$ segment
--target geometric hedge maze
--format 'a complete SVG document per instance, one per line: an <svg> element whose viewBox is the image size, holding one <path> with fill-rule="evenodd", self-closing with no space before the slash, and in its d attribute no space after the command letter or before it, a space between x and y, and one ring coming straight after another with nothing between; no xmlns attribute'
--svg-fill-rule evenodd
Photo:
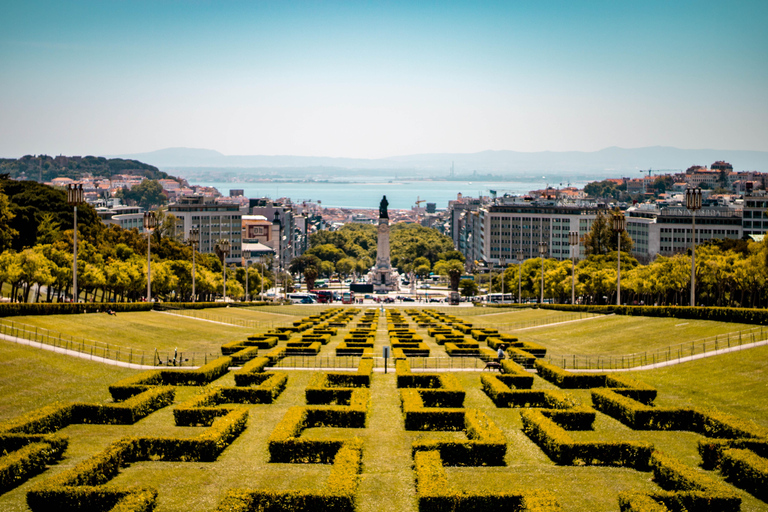
<svg viewBox="0 0 768 512"><path fill-rule="evenodd" d="M149 370L110 385L114 404L71 403L48 406L0 425L0 495L57 463L67 449L68 440L58 432L72 424L130 425L174 403L177 386L206 386L190 400L174 405L173 416L176 426L200 427L200 434L191 437L135 436L119 439L86 460L42 481L27 492L27 503L32 511L150 511L157 505L157 489L118 486L110 484L123 468L140 461L213 462L247 427L250 404L272 404L286 388L289 373L263 371L288 355L305 353L316 354L342 329L349 328L336 353L362 356L356 372L315 372L304 392L304 405L290 407L268 437L269 463L330 465L329 477L318 490L228 489L215 511L355 510L365 443L355 435L324 436L319 440L301 435L309 428L363 429L369 426L372 379L394 378L380 374L373 378L373 345L378 323L385 322L395 361L395 375L405 430L417 432L458 431L463 437L421 436L410 446L418 511L524 510L545 512L562 510L556 496L544 488L474 492L451 484L447 467L503 468L509 444L501 428L481 409L465 407L466 393L456 376L448 372L412 372L407 357L429 356L430 347L414 327L425 330L449 355L491 358L500 343L506 344L510 358L502 363L502 374L482 373L479 386L495 408L519 408L523 434L559 466L618 466L651 473L658 491L620 493L618 506L622 511L653 512L685 510L738 511L742 501L732 487L707 473L718 469L729 483L764 501L768 498L768 433L755 425L716 412L689 408L655 407L656 389L616 374L572 373L542 361L546 348L488 329L478 329L454 316L431 310L388 309L383 319L375 309L333 308L295 322L294 326L264 333L222 346L223 356L196 370ZM652 443L632 441L580 441L571 432L593 430L597 413L606 415L635 430L691 431L703 435L698 445L704 471L684 464L657 450ZM592 407L578 405L567 389L590 389ZM242 366L233 373L235 386L209 386L236 365ZM531 369L558 389L535 388Z"/></svg>

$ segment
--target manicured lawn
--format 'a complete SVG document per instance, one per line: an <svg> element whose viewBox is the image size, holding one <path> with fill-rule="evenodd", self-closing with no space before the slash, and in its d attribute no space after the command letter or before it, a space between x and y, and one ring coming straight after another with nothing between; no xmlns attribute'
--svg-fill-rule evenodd
<svg viewBox="0 0 768 512"><path fill-rule="evenodd" d="M273 405L246 405L250 411L248 427L215 462L201 463L148 461L128 465L108 485L117 487L150 486L159 489L158 512L212 511L229 488L321 489L330 472L328 464L270 464L267 439L291 406L304 405L304 391L316 371L290 371L287 387ZM506 467L447 467L450 487L467 491L512 491L516 489L546 489L553 493L566 511L618 511L617 494L622 491L652 491L658 489L650 474L624 468L556 466L523 432L519 409L496 408L482 390L479 373L455 373L466 392L464 407L480 409L500 427L507 440ZM417 439L462 438L457 433L405 431L394 374L374 374L366 429L311 429L301 435L323 439L335 435L358 436L364 440L363 467L357 494L359 511L417 511L411 443ZM651 371L632 372L628 375L658 388L657 405L690 405L713 408L768 427L768 346ZM0 421L58 400L109 401L108 385L134 371L109 367L0 341ZM0 511L26 511L25 493L33 486L102 450L111 442L129 435L162 435L184 437L198 435L204 428L174 426L173 407L204 390L196 387L177 387L176 405L159 410L134 425L73 425L61 430L72 440L64 459L45 473L0 496ZM634 431L609 417L598 413L593 431L571 432L573 438L587 440L639 440L653 443L657 448L694 467L701 463L695 447L700 435L688 432ZM138 337L143 330L154 327L179 339L196 337L199 327L211 326L208 336L230 327L191 319L179 322L177 318L155 313L129 313L103 319L121 322L116 326ZM623 352L633 350L634 336L621 337L623 322L636 317L608 317L563 325L576 334L596 323L619 339L604 344ZM654 333L652 339L663 342L662 333L669 330L668 319L645 319L643 332ZM99 315L59 316L60 328L84 328ZM767 512L768 505L740 491L743 512ZM376 341L376 355L388 341L385 322L380 318ZM567 394L583 405L591 405L589 390L566 390ZM523 315L535 320L542 311L496 312L503 316ZM311 306L288 306L303 316L325 309ZM323 350L330 352L349 330L342 329ZM423 329L415 329L440 356L445 356ZM235 380L229 373L210 386L232 386ZM554 389L553 385L535 376L534 389ZM552 349L541 329L521 331L542 336L536 340ZM703 328L736 330L732 324L711 323ZM466 316L470 322L490 321L494 316ZM244 318L249 311L226 310ZM173 321L178 324L179 334L172 331ZM210 341L210 347L230 340ZM717 472L708 472L713 478L720 479ZM548 332L557 333L559 328L552 326ZM107 331L109 323L98 328ZM41 321L52 317L34 317Z"/></svg>
<svg viewBox="0 0 768 512"><path fill-rule="evenodd" d="M76 401L101 402L110 399L106 384L135 373L136 371L92 362L0 340L0 422L57 401Z"/></svg>
<svg viewBox="0 0 768 512"><path fill-rule="evenodd" d="M287 309L285 313L277 313L265 310L261 307L247 308L231 307L229 308L210 308L198 310L191 310L171 311L175 314L185 316L260 330L265 330L272 329L276 327L289 326L295 321L306 315L308 313L296 314L288 314Z"/></svg>
<svg viewBox="0 0 768 512"><path fill-rule="evenodd" d="M567 324L546 326L524 329L517 333L520 338L537 342L546 346L549 354L568 355L572 354L583 355L593 354L608 355L620 355L643 352L667 347L681 343L701 340L708 337L736 332L742 330L755 329L754 325L698 320L613 315L609 315ZM764 331L768 336L768 328Z"/></svg>
<svg viewBox="0 0 768 512"><path fill-rule="evenodd" d="M631 376L654 386L663 391L659 396L658 405L709 407L743 418L752 420L768 429L768 346L756 348L717 356L650 371L630 372Z"/></svg>
<svg viewBox="0 0 768 512"><path fill-rule="evenodd" d="M96 313L76 315L48 315L11 317L4 320L48 329L65 337L80 338L109 344L124 349L144 350L151 353L156 349L163 351L172 351L177 348L181 351L214 354L220 354L220 347L223 343L240 339L244 336L255 332L254 328L224 325L161 312L130 312L111 316L105 313Z"/></svg>

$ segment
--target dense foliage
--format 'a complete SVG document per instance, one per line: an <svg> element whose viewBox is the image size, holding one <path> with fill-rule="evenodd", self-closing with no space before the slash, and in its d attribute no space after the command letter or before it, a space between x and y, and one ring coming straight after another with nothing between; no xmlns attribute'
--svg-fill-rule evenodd
<svg viewBox="0 0 768 512"><path fill-rule="evenodd" d="M0 213L8 212L0 223L0 286L7 282L11 299L21 301L62 300L71 293L73 257L73 207L68 204L63 191L34 182L2 179L0 183ZM123 301L140 299L146 294L147 278L147 237L136 230L124 230L114 225L107 226L102 223L91 206L83 204L78 207L78 285L81 300ZM152 236L151 247L152 294L164 300L192 300L192 248L164 235L164 229L156 229ZM212 300L223 288L222 262L213 255L196 253L196 294L198 300ZM239 268L227 270L227 296L243 297L247 270ZM262 289L259 268L248 268L249 292ZM271 287L275 277L267 270L264 289Z"/></svg>
<svg viewBox="0 0 768 512"><path fill-rule="evenodd" d="M768 307L768 247L766 243L744 242L739 244L711 244L698 246L696 250L696 277L697 305L733 307ZM670 257L659 256L648 265L640 265L629 254L621 252L621 278L622 302L629 304L687 305L690 299L691 258L687 254L680 254ZM605 255L594 255L576 263L576 296L587 304L615 304L617 280L617 253L613 251ZM539 298L542 263L542 259L529 259L522 264L522 276L518 265L509 266L504 273L506 293L517 294L518 280L521 276L523 298ZM544 260L545 297L552 298L559 302L569 301L571 293L571 261ZM500 275L494 275L493 291L501 291Z"/></svg>
<svg viewBox="0 0 768 512"><path fill-rule="evenodd" d="M27 178L45 182L57 177L67 177L73 179L80 179L83 173L88 173L96 177L110 177L117 174L131 174L154 179L173 178L153 166L134 160L118 159L120 158L108 159L101 157L89 156L81 157L53 157L46 155L27 155L18 159L0 159L0 174L6 174L15 179L26 176Z"/></svg>
<svg viewBox="0 0 768 512"><path fill-rule="evenodd" d="M375 225L357 224L348 224L335 231L321 231L310 236L311 248L304 253L306 258L311 256L320 260L313 263L321 276L328 276L335 272L345 276L354 272L361 274L367 273L376 260L377 246L377 229ZM463 257L459 252L454 251L451 239L434 229L415 224L400 223L391 226L390 235L390 254L393 267L397 267L401 273L413 272L419 275L427 275L442 261L458 260L463 261ZM292 272L302 272L310 263L305 259L292 268Z"/></svg>

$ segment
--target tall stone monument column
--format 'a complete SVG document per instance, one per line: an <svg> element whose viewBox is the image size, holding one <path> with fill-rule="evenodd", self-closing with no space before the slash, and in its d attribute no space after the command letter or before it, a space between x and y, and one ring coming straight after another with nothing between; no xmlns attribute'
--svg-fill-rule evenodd
<svg viewBox="0 0 768 512"><path fill-rule="evenodd" d="M376 264L374 270L372 280L374 291L388 291L397 289L397 285L394 278L391 266L390 252L389 233L388 202L385 195L383 197L380 206L378 225L377 252Z"/></svg>

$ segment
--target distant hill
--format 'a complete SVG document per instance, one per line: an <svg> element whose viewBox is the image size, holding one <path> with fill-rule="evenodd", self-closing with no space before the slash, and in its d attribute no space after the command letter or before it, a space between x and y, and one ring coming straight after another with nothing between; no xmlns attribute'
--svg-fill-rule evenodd
<svg viewBox="0 0 768 512"><path fill-rule="evenodd" d="M453 164L457 175L477 172L498 174L531 172L535 173L572 172L613 175L650 169L665 170L683 170L693 165L709 165L718 160L724 160L732 164L735 170L749 170L768 171L768 152L762 151L728 150L691 150L657 146L631 149L613 147L593 152L542 152L486 151L475 153L451 153L406 155L377 159L363 159L293 156L245 155L224 155L216 151L202 149L172 148L153 152L120 156L150 163L164 169L175 168L221 168L278 169L282 168L349 169L374 171L379 170L409 170L446 175Z"/></svg>
<svg viewBox="0 0 768 512"><path fill-rule="evenodd" d="M0 174L9 174L10 178L17 179L26 177L27 179L45 182L57 177L68 177L76 180L84 173L89 173L96 177L110 177L117 174L130 174L144 176L151 179L173 178L166 173L161 171L156 167L136 160L116 158L109 159L95 156L73 157L40 155L36 156L27 155L18 159L0 159Z"/></svg>

